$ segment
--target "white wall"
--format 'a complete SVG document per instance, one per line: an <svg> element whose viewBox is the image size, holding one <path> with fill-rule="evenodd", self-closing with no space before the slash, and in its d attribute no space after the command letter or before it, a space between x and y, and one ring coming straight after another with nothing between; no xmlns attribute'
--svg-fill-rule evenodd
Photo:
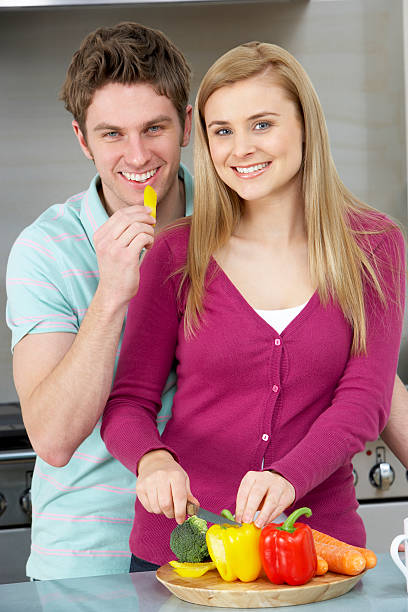
<svg viewBox="0 0 408 612"><path fill-rule="evenodd" d="M64 201L66 197L86 188L94 169L82 155L71 131L70 117L57 97L69 61L84 35L96 27L130 19L161 29L184 51L194 70L192 101L202 74L218 56L233 46L251 40L264 40L282 45L296 56L309 72L325 109L334 157L343 181L361 198L407 224L406 202L405 105L403 49L403 0L296 0L288 2L258 2L200 5L146 5L7 10L0 11L0 122L1 126L0 179L2 187L0 237L0 313L5 309L5 269L8 252L19 231L51 203ZM11 376L10 337L2 313L0 319L0 402L15 399ZM404 337L400 361L400 374L408 383L408 347ZM191 168L191 149L184 153L184 160Z"/></svg>

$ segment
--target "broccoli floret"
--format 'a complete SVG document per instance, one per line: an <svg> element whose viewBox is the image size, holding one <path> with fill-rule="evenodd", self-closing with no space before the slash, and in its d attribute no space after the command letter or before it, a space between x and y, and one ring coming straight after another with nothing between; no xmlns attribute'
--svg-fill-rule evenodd
<svg viewBox="0 0 408 612"><path fill-rule="evenodd" d="M170 547L173 552L181 562L199 563L210 559L206 542L207 522L203 519L196 516L191 516L183 523L177 526L172 532L170 538Z"/></svg>

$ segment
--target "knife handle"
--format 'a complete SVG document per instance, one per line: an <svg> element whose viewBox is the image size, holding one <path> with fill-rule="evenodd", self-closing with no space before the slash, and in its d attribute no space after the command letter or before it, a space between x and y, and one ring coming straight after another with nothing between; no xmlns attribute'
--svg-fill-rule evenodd
<svg viewBox="0 0 408 612"><path fill-rule="evenodd" d="M197 514L199 507L199 506L191 502L187 502L186 509L186 514L189 516L193 516Z"/></svg>

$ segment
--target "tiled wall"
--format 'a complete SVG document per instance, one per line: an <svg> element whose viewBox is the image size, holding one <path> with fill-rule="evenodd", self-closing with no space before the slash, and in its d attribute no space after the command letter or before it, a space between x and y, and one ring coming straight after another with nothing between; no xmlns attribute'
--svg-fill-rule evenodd
<svg viewBox="0 0 408 612"><path fill-rule="evenodd" d="M85 34L100 25L131 19L163 30L183 49L194 69L192 101L201 77L210 64L222 53L239 43L256 39L280 44L293 53L307 69L318 92L326 114L334 158L343 181L362 199L406 223L406 146L403 50L403 0L295 0L211 5L162 4L137 6L18 10L0 11L0 122L1 126L0 179L2 187L0 237L0 311L5 309L5 268L8 252L19 231L49 205L85 188L93 174L93 167L82 155L71 131L70 117L56 97L70 58ZM0 320L0 402L16 398L11 378L10 337L2 314ZM408 346L404 336L400 361L400 374L408 383ZM191 148L184 153L184 161L192 168Z"/></svg>

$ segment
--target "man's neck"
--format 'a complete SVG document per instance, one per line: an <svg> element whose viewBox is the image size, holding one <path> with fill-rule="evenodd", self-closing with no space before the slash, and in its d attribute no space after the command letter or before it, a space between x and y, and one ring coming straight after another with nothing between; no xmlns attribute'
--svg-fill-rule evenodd
<svg viewBox="0 0 408 612"><path fill-rule="evenodd" d="M186 198L184 181L178 177L176 185L176 189L172 190L172 193L168 195L165 201L158 205L157 210L157 220L156 227L159 231L163 227L181 217L185 216L186 212Z"/></svg>

